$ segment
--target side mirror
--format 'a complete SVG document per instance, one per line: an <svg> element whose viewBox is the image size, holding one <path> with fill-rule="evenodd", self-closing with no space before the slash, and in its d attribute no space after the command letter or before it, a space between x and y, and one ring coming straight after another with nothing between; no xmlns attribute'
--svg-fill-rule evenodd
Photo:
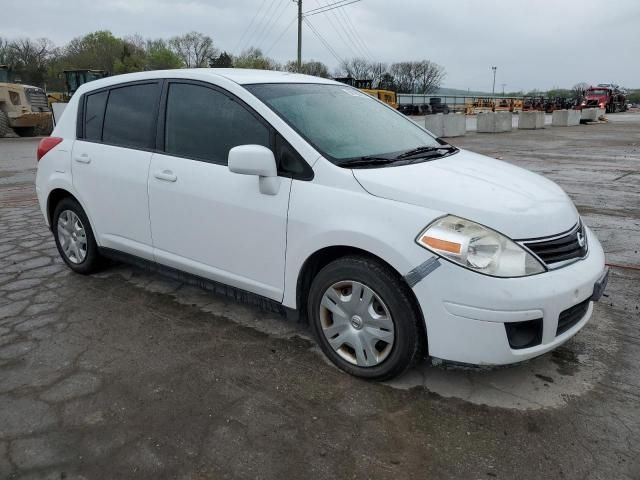
<svg viewBox="0 0 640 480"><path fill-rule="evenodd" d="M230 171L238 174L249 175L254 175L259 177L259 187L262 194L275 195L279 192L280 180L277 173L277 165L272 151L264 146L256 145L242 145L233 148L229 151L228 158L228 167Z"/></svg>

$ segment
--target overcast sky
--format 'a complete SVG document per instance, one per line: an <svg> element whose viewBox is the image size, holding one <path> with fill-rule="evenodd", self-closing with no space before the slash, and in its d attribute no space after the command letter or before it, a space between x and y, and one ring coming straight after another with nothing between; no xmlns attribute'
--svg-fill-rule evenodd
<svg viewBox="0 0 640 480"><path fill-rule="evenodd" d="M640 88L640 0L362 0L339 9L307 18L340 58L363 56L385 62L428 59L443 65L447 71L444 87L491 91L492 80L491 65L497 65L496 91L501 91L504 82L507 91L567 87L581 81L595 84L609 82ZM209 34L220 49L236 53L250 44L258 46L281 62L296 58L296 4L291 0L31 0L27 3L11 0L0 0L0 37L47 37L60 45L75 37L91 31L106 29L119 36L138 33L145 37L168 37L194 30ZM307 26L303 24L303 58L321 60L333 68L339 63ZM308 11L338 0L303 0L303 10Z"/></svg>

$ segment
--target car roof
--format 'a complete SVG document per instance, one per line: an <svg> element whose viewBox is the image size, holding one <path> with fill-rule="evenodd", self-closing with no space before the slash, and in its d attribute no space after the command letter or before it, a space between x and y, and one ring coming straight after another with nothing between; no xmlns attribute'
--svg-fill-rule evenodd
<svg viewBox="0 0 640 480"><path fill-rule="evenodd" d="M192 68L190 69L179 69L148 71L117 75L91 81L80 87L83 92L127 82L167 78L174 78L210 81L223 78L241 85L265 83L306 83L337 84L339 83L329 79L296 73L266 70L230 68Z"/></svg>

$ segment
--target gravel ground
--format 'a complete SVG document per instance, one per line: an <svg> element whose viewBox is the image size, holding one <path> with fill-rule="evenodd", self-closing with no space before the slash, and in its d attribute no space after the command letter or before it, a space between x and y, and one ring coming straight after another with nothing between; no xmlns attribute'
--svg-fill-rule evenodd
<svg viewBox="0 0 640 480"><path fill-rule="evenodd" d="M469 369L425 363L387 385L360 381L338 371L325 361L302 325L129 266L117 265L90 277L77 276L64 267L35 202L34 184L36 139L0 139L0 478L87 479L118 478L238 479L243 478L499 478L640 479L640 337L638 333L640 287L640 114L618 114L605 124L491 135L473 133L450 142L539 172L564 186L602 242L613 270L606 297L596 305L593 319L580 334L553 353L511 368Z"/></svg>

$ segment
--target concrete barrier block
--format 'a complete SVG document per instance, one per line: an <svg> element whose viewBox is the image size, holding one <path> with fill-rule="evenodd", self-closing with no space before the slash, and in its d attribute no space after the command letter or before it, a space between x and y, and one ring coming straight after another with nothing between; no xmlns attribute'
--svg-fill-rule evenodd
<svg viewBox="0 0 640 480"><path fill-rule="evenodd" d="M495 112L496 118L496 133L503 132L509 132L512 130L513 120L513 113L506 111L504 112Z"/></svg>
<svg viewBox="0 0 640 480"><path fill-rule="evenodd" d="M599 119L601 117L606 115L606 109L602 108L597 108L597 117L595 118Z"/></svg>
<svg viewBox="0 0 640 480"><path fill-rule="evenodd" d="M436 114L428 115L425 116L425 128L437 137L442 137L444 134L444 122L443 117L445 116L441 113Z"/></svg>
<svg viewBox="0 0 640 480"><path fill-rule="evenodd" d="M581 112L578 110L572 110L557 110L552 113L552 126L566 127L571 126L579 125L581 117Z"/></svg>
<svg viewBox="0 0 640 480"><path fill-rule="evenodd" d="M466 132L466 118L464 114L460 113L453 114L443 115L443 137L455 137L464 136Z"/></svg>
<svg viewBox="0 0 640 480"><path fill-rule="evenodd" d="M520 112L518 119L518 129L539 129L544 128L545 113L537 111L529 111L525 112Z"/></svg>
<svg viewBox="0 0 640 480"><path fill-rule="evenodd" d="M512 130L512 116L511 112L480 112L477 117L477 131L480 133L494 133L507 132Z"/></svg>
<svg viewBox="0 0 640 480"><path fill-rule="evenodd" d="M581 112L581 121L596 121L598 117L598 109L596 108L583 108Z"/></svg>

